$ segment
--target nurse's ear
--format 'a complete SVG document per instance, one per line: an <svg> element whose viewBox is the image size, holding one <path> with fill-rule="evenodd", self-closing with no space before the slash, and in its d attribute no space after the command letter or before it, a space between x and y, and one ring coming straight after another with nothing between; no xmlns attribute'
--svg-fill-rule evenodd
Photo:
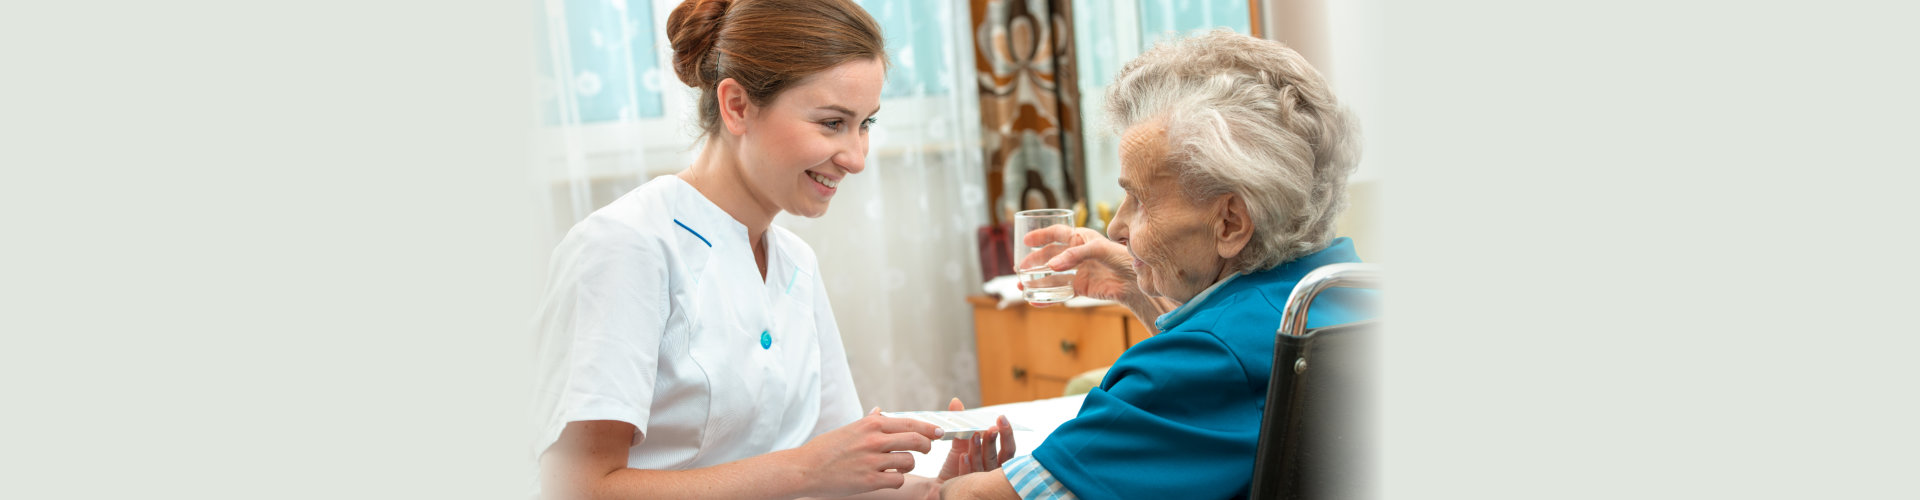
<svg viewBox="0 0 1920 500"><path fill-rule="evenodd" d="M718 101L720 116L723 125L729 133L737 136L745 134L748 128L748 118L757 112L757 107L753 105L744 86L732 78L728 78L723 80L716 85L715 97Z"/></svg>

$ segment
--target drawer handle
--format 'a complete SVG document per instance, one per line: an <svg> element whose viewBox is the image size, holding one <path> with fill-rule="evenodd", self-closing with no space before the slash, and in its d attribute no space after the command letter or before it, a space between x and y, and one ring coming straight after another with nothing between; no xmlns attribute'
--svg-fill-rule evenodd
<svg viewBox="0 0 1920 500"><path fill-rule="evenodd" d="M1016 366L1012 368L1012 374L1014 379L1018 380L1026 378L1027 374L1027 370L1021 367Z"/></svg>
<svg viewBox="0 0 1920 500"><path fill-rule="evenodd" d="M1070 340L1066 340L1062 339L1059 346L1062 352L1068 354L1073 354L1077 349L1077 344Z"/></svg>

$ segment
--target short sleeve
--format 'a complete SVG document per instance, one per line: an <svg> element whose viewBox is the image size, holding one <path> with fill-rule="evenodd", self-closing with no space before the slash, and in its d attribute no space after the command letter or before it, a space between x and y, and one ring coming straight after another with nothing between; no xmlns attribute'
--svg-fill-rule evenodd
<svg viewBox="0 0 1920 500"><path fill-rule="evenodd" d="M849 424L862 416L858 395L851 378L850 369L835 318L822 280L815 278L814 285L815 318L820 350L821 409L812 436Z"/></svg>
<svg viewBox="0 0 1920 500"><path fill-rule="evenodd" d="M550 283L536 323L540 340L537 357L539 376L534 409L539 440L534 444L536 458L557 440L566 424L579 421L616 420L636 426L636 442L647 428L655 386L659 351L670 307L668 264L661 242L624 227L590 218L557 247L552 258Z"/></svg>
<svg viewBox="0 0 1920 500"><path fill-rule="evenodd" d="M1257 394L1233 352L1215 336L1193 332L1172 332L1153 337L1129 349L1109 372L1107 383L1087 395L1079 415L1056 429L1032 455L1075 495L1086 498L1225 498L1243 494L1250 484L1264 393Z"/></svg>

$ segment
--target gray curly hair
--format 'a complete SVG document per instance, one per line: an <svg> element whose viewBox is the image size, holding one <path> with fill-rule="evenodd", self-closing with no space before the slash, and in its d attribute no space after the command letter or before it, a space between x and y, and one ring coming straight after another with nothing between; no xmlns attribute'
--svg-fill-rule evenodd
<svg viewBox="0 0 1920 500"><path fill-rule="evenodd" d="M1232 192L1247 202L1253 226L1253 240L1228 266L1235 272L1259 272L1323 249L1335 235L1335 217L1346 208L1346 180L1357 165L1358 143L1351 115L1337 102L1324 79L1300 54L1282 44L1218 29L1182 39L1161 42L1121 68L1105 102L1117 135L1141 123L1159 121L1166 129L1168 168L1177 169L1179 182L1189 199L1204 200Z"/></svg>

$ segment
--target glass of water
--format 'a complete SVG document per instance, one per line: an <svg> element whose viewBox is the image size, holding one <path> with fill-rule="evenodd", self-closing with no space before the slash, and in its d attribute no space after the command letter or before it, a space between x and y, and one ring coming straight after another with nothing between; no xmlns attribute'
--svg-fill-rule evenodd
<svg viewBox="0 0 1920 500"><path fill-rule="evenodd" d="M1072 281L1076 270L1054 271L1045 263L1068 249L1067 241L1071 236L1073 211L1064 209L1041 209L1018 212L1014 215L1013 246L1013 259L1018 278L1024 290L1024 298L1031 303L1056 303L1063 302L1073 297ZM1044 229L1049 238L1037 246L1028 246L1027 237L1030 233ZM1052 226L1065 226L1058 229Z"/></svg>

